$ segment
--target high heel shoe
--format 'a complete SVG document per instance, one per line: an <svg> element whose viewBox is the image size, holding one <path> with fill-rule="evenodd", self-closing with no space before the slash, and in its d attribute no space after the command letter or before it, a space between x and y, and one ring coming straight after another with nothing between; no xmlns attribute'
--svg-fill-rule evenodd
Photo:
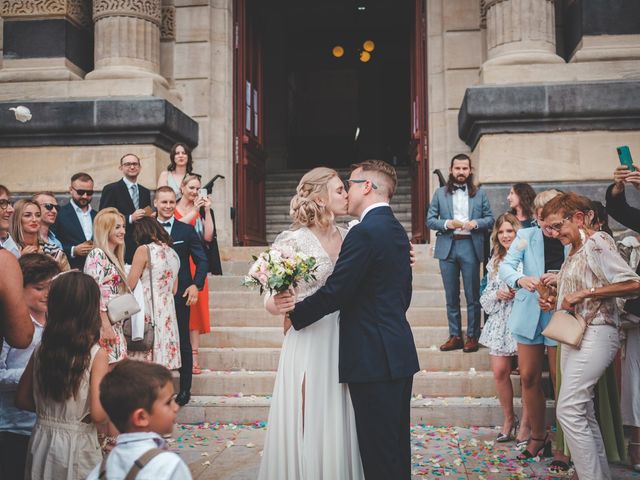
<svg viewBox="0 0 640 480"><path fill-rule="evenodd" d="M532 437L531 436L530 441L543 442L543 445L534 453L532 453L528 450L528 446L521 454L516 457L516 459L522 461L532 459L536 457L552 457L552 450L551 443L548 439L548 433L544 439L540 439Z"/></svg>
<svg viewBox="0 0 640 480"><path fill-rule="evenodd" d="M631 466L632 469L637 472L640 472L640 456L636 456L631 454L631 448L634 447L640 447L640 442L634 442L630 441L628 447L628 453ZM639 463L633 463L632 457L634 457L637 459Z"/></svg>
<svg viewBox="0 0 640 480"><path fill-rule="evenodd" d="M517 432L519 428L519 420L517 416L515 416L514 421L512 426L506 434L501 432L497 435L496 442L499 443L505 443L514 440Z"/></svg>

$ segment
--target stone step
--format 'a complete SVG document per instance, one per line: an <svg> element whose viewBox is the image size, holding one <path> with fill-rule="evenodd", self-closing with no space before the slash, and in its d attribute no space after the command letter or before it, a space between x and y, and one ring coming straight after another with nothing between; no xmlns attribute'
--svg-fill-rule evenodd
<svg viewBox="0 0 640 480"><path fill-rule="evenodd" d="M247 289L244 291L239 291L227 292L220 294L210 291L210 304L220 308L258 308L263 306L264 299L257 290L254 291ZM411 307L444 307L446 304L444 290L413 290L411 300Z"/></svg>
<svg viewBox="0 0 640 480"><path fill-rule="evenodd" d="M435 397L413 398L411 402L411 423L441 426L452 425L463 427L470 427L474 426L489 427L501 425L503 420L503 414L498 400L494 397L480 398L455 396L457 397L439 398ZM216 423L253 424L257 422L267 422L271 398L267 396L245 396L241 397L217 396L192 396L190 403L180 409L177 421L185 424ZM546 403L546 425L551 425L554 420L554 402L549 399ZM519 398L514 398L514 404L517 414L521 417L521 402Z"/></svg>
<svg viewBox="0 0 640 480"><path fill-rule="evenodd" d="M251 309L242 308L222 309L217 308L215 300L209 304L212 306L210 313L211 326L229 327L235 327L266 326L276 327L282 325L282 317L271 315L263 307ZM445 307L411 307L407 312L407 318L412 327L429 326L448 326ZM461 311L463 327L466 324L466 308Z"/></svg>
<svg viewBox="0 0 640 480"><path fill-rule="evenodd" d="M214 371L277 371L281 348L200 348L199 353L200 365ZM469 371L470 368L474 368L478 371L490 371L490 358L486 349L473 353L465 353L460 350L449 352L442 352L435 348L417 348L421 367L428 371Z"/></svg>
<svg viewBox="0 0 640 480"><path fill-rule="evenodd" d="M453 397L457 396L492 397L496 395L493 374L487 371L476 371L472 375L469 371L446 372L428 372L423 370L414 375L413 388L413 394L432 397ZM220 371L204 370L202 374L193 376L192 395L236 396L259 395L265 396L272 394L276 375L276 371ZM519 376L512 375L511 379L514 390L514 395L519 396L521 391L520 386ZM173 378L178 389L178 376L176 372Z"/></svg>
<svg viewBox="0 0 640 480"><path fill-rule="evenodd" d="M222 276L209 276L209 289L216 294L231 292L246 292L248 288L241 286L245 275L224 275ZM443 290L443 285L440 273L419 273L413 275L413 286L414 292L418 290Z"/></svg>
<svg viewBox="0 0 640 480"><path fill-rule="evenodd" d="M277 348L281 347L283 340L283 331L281 327L257 327L253 326L245 327L224 327L212 326L210 334L201 336L200 341L202 347L210 347L223 348L227 347L246 348ZM423 347L428 348L434 345L439 345L445 341L448 337L448 326L412 326L412 331L416 347Z"/></svg>

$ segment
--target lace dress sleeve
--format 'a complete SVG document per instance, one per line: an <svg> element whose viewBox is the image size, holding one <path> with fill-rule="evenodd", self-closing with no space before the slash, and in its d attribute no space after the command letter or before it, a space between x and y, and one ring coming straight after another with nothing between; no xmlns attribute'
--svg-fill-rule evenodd
<svg viewBox="0 0 640 480"><path fill-rule="evenodd" d="M487 266L487 274L488 278L487 285L479 301L483 309L488 315L492 315L498 312L500 309L501 300L497 299L497 293L503 283L500 279L497 271L494 272L495 266L494 262L492 260Z"/></svg>

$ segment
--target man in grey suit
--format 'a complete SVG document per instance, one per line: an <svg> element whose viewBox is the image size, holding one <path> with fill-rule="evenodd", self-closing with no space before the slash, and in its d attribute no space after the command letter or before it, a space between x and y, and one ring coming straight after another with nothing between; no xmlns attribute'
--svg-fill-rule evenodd
<svg viewBox="0 0 640 480"><path fill-rule="evenodd" d="M481 307L479 303L480 271L480 264L483 259L485 233L493 227L494 220L486 193L474 184L470 157L464 154L458 154L452 158L449 171L449 178L447 184L435 191L427 215L427 227L437 232L434 257L439 259L440 269L445 290L449 333L449 339L439 348L443 351L461 349L465 352L474 352L478 350L478 341L480 330ZM467 304L467 339L463 343L461 325L460 298L460 273L462 273L465 297Z"/></svg>

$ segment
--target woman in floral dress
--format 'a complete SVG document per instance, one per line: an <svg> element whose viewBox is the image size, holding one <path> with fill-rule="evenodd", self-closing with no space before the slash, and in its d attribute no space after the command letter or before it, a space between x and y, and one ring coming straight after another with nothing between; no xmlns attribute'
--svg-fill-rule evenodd
<svg viewBox="0 0 640 480"><path fill-rule="evenodd" d="M181 365L179 336L174 301L174 295L177 290L177 278L180 262L176 253L171 247L171 238L154 218L144 217L136 222L134 226L134 239L139 246L134 255L131 269L128 278L128 283L131 289L135 288L138 281L142 281L145 303L144 307L145 317L145 323L152 323L154 327L154 345L148 352L131 352L129 356L160 364L169 369L178 369Z"/></svg>
<svg viewBox="0 0 640 480"><path fill-rule="evenodd" d="M110 300L125 292L124 251L125 219L116 208L107 208L100 211L94 219L94 243L95 247L87 256L84 272L91 276L96 280L101 292L100 310L101 324L100 345L108 354L109 365L115 363L127 357L127 347L121 322L112 325L107 314L107 305Z"/></svg>

